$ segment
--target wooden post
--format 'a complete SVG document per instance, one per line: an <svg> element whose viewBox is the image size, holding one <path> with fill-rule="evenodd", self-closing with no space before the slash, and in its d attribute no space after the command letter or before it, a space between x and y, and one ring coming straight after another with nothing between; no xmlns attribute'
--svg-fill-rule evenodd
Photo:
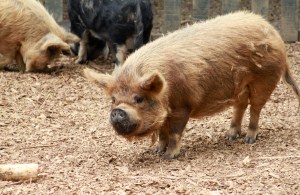
<svg viewBox="0 0 300 195"><path fill-rule="evenodd" d="M45 5L46 9L50 12L49 13L53 15L54 19L58 22L62 21L63 19L63 0L45 0Z"/></svg>
<svg viewBox="0 0 300 195"><path fill-rule="evenodd" d="M181 15L180 10L180 0L164 0L164 33L168 32L169 31L173 31L179 28L180 26Z"/></svg>
<svg viewBox="0 0 300 195"><path fill-rule="evenodd" d="M265 19L268 19L269 7L269 0L251 0L251 10L255 13L262 15Z"/></svg>
<svg viewBox="0 0 300 195"><path fill-rule="evenodd" d="M209 1L210 0L193 0L193 17L194 21L204 20L208 19Z"/></svg>
<svg viewBox="0 0 300 195"><path fill-rule="evenodd" d="M281 34L285 42L293 42L298 40L298 28L299 22L298 13L298 9L299 1L297 0L281 0Z"/></svg>
<svg viewBox="0 0 300 195"><path fill-rule="evenodd" d="M240 9L240 4L241 0L222 0L222 14L225 14L236 11Z"/></svg>

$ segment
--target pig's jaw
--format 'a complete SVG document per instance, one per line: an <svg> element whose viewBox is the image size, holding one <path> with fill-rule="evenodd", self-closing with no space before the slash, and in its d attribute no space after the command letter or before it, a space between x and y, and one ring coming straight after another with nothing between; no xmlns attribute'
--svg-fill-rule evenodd
<svg viewBox="0 0 300 195"><path fill-rule="evenodd" d="M163 123L159 122L154 122L152 125L146 128L145 128L144 124L140 124L131 134L123 135L121 135L127 139L127 140L138 139L152 135L154 131L155 132L161 127Z"/></svg>
<svg viewBox="0 0 300 195"><path fill-rule="evenodd" d="M132 121L125 121L127 122L117 123L113 123L111 122L112 125L114 129L117 133L118 135L125 136L131 135L133 133L139 128L139 123Z"/></svg>

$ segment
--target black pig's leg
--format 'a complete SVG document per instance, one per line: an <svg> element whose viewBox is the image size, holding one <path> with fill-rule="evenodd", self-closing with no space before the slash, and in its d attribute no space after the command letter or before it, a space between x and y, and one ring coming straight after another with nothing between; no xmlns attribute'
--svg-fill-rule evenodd
<svg viewBox="0 0 300 195"><path fill-rule="evenodd" d="M117 60L117 65L120 66L123 64L126 58L127 53L127 49L126 45L118 45L117 48L116 58Z"/></svg>
<svg viewBox="0 0 300 195"><path fill-rule="evenodd" d="M85 30L83 33L82 38L80 42L80 45L78 53L78 58L75 63L79 64L83 64L86 63L87 59L87 55L88 45L89 43L88 42L89 38L90 34L89 36L89 31Z"/></svg>

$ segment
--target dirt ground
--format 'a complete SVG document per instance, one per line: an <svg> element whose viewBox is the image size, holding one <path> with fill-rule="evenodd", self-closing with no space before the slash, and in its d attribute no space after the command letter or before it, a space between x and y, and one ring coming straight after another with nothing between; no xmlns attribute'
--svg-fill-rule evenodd
<svg viewBox="0 0 300 195"><path fill-rule="evenodd" d="M81 72L84 67L92 67L104 72L112 72L112 65L110 61L101 61L91 62L87 65L77 65L73 63L74 59L63 57L56 62L65 66L61 72L53 74L23 74L16 72L0 72L0 164L11 163L38 163L40 167L40 175L37 182L22 182L0 181L0 194L181 194L203 194L207 195L230 194L300 194L300 116L298 110L298 102L290 89L280 82L261 114L260 133L257 142L252 145L244 144L243 137L231 142L227 140L224 135L229 126L232 110L198 120L191 119L186 127L182 142L182 149L179 158L169 161L162 160L160 156L154 153L148 138L138 141L129 142L115 134L108 121L110 100L104 95L103 91L84 79ZM286 44L292 67L292 72L300 86L300 43ZM243 130L247 129L248 117L247 112L243 124ZM156 32L160 28L158 22Z"/></svg>
<svg viewBox="0 0 300 195"><path fill-rule="evenodd" d="M58 63L66 65L62 72L51 75L45 74L25 74L10 72L0 72L0 163L38 163L40 167L40 179L36 182L26 182L22 183L6 181L0 181L0 194L299 194L300 188L300 117L297 111L298 105L293 93L284 84L280 83L262 113L260 122L261 132L256 143L252 145L243 144L243 137L234 142L226 141L224 134L228 127L231 116L231 110L200 120L190 120L186 128L182 143L182 150L179 158L171 161L165 161L150 148L150 138L139 141L129 142L115 134L108 122L109 110L109 102L102 91L82 77L82 70L85 66L72 64L70 58L61 58ZM300 85L300 44L292 44L287 46L292 64L292 71ZM90 63L89 67L95 67L105 72L110 72L112 66L108 63L102 65L97 65ZM246 115L243 128L246 129L248 119Z"/></svg>

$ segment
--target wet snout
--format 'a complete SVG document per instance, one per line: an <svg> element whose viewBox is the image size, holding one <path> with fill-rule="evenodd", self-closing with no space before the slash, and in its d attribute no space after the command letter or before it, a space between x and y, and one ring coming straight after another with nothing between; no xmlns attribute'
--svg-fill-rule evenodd
<svg viewBox="0 0 300 195"><path fill-rule="evenodd" d="M126 112L127 111L121 108L116 108L111 111L110 120L112 125L118 134L123 135L128 135L134 132L138 125L137 124L136 120L132 119L132 116L130 116L130 113Z"/></svg>
<svg viewBox="0 0 300 195"><path fill-rule="evenodd" d="M127 121L128 120L128 116L126 112L123 110L118 108L113 110L112 109L111 116L111 121L114 123L122 123Z"/></svg>

